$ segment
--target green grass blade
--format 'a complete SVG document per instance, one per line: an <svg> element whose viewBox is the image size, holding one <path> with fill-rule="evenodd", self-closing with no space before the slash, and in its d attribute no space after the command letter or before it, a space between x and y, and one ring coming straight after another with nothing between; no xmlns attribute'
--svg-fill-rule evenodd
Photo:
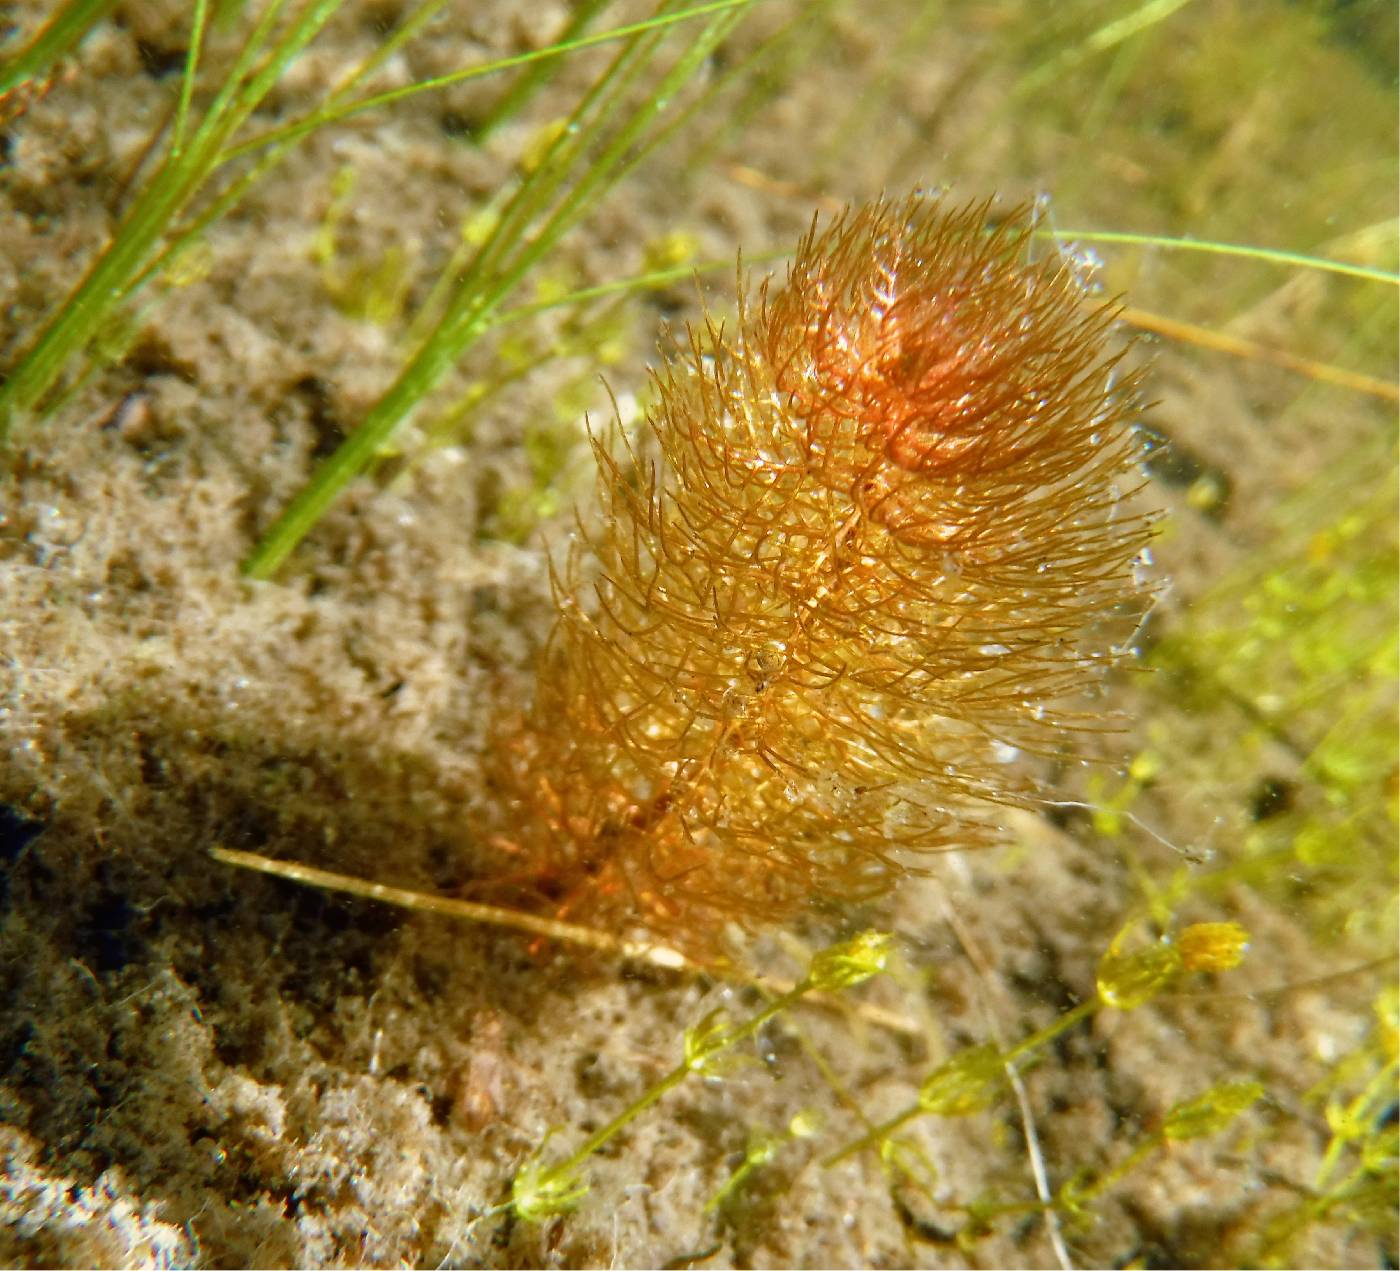
<svg viewBox="0 0 1400 1271"><path fill-rule="evenodd" d="M200 239L205 230L228 214L286 156L296 138L289 138L266 150L257 163L230 185L192 221L180 226L171 235L168 244L152 262L145 267L132 284L133 293L156 274L167 270ZM449 0L429 0L403 23L358 67L343 80L329 99L333 103L341 100L413 38L440 12Z"/></svg>
<svg viewBox="0 0 1400 1271"><path fill-rule="evenodd" d="M288 131L263 154L259 162L229 187L193 221L181 228L161 254L144 269L133 285L133 291L155 274L168 268L195 243L207 228L228 213L286 154L303 133L299 130ZM399 27L385 43L338 87L327 104L332 109L364 79L374 72L400 46L419 32L443 6L446 0L429 0L411 18ZM450 285L457 282L462 262L454 260L441 281ZM250 149L264 147L265 136L253 146L241 147L231 154L245 153ZM226 162L232 155L225 155L220 162ZM440 288L434 288L434 295L439 294ZM647 22L644 27L657 25Z"/></svg>
<svg viewBox="0 0 1400 1271"><path fill-rule="evenodd" d="M7 58L0 68L0 94L6 93L22 84L43 74L60 58L73 49L84 37L115 5L116 0L70 0L36 36L30 45L12 59Z"/></svg>
<svg viewBox="0 0 1400 1271"><path fill-rule="evenodd" d="M503 300L605 190L631 168L639 141L743 13L750 0L714 7L702 33L649 93L644 106L634 109L569 188L567 183L595 139L601 139L614 116L626 107L628 87L654 55L662 23L637 24L631 40L584 99L539 166L526 179L464 275L444 313L414 357L352 435L320 467L255 548L243 567L246 574L257 579L271 576L335 500L346 484L365 469L422 398L439 384L489 322ZM544 207L562 188L568 191L551 212ZM542 215L545 222L531 234L529 226Z"/></svg>
<svg viewBox="0 0 1400 1271"><path fill-rule="evenodd" d="M85 349L116 307L128 300L173 220L211 174L230 135L244 122L288 66L339 7L342 0L319 0L302 11L250 79L245 77L265 49L282 7L282 0L275 0L266 7L224 84L184 150L172 147L86 276L0 386L0 443L4 442L17 421L28 417L50 392L70 359Z"/></svg>
<svg viewBox="0 0 1400 1271"><path fill-rule="evenodd" d="M464 318L480 282L508 249L522 241L530 225L540 216L591 145L599 140L613 111L650 62L663 39L661 30L648 28L634 35L624 44L606 70L591 85L527 177L506 204L489 238L483 243L457 287L447 309L448 320Z"/></svg>
<svg viewBox="0 0 1400 1271"><path fill-rule="evenodd" d="M490 109L479 125L473 129L474 137L478 144L483 143L503 124L518 114L535 94L545 87L561 65L559 59L536 60L520 74L512 85ZM606 8L610 0L581 0L570 17L568 24L558 43L567 43L578 40L584 33L595 17Z"/></svg>
<svg viewBox="0 0 1400 1271"><path fill-rule="evenodd" d="M1293 252L1246 245L1118 231L1100 231L1056 228L1034 230L1033 236L1059 241L1074 240L1088 242L1127 244L1157 247L1169 250L1214 254L1261 261L1290 268L1301 268L1353 277L1392 286L1400 286L1400 275L1382 269Z"/></svg>
<svg viewBox="0 0 1400 1271"><path fill-rule="evenodd" d="M373 74L393 57L405 45L419 34L441 11L450 0L427 0L415 12L397 26L363 63L342 80L328 99L328 105L340 104L345 96L359 83Z"/></svg>
<svg viewBox="0 0 1400 1271"><path fill-rule="evenodd" d="M1067 48L1061 53L1027 73L1012 89L1012 97L1025 97L1095 56L1116 47L1141 32L1164 22L1189 4L1192 0L1147 0L1144 4L1096 29L1081 42Z"/></svg>
<svg viewBox="0 0 1400 1271"><path fill-rule="evenodd" d="M207 140L227 114L270 40L286 0L270 0L243 46L229 72L206 112L190 148L194 150Z"/></svg>
<svg viewBox="0 0 1400 1271"><path fill-rule="evenodd" d="M538 234L517 270L517 276L572 226L582 211L601 189L625 175L665 133L651 139L643 149L636 148L642 135L669 105L671 99L709 56L742 15L742 11L712 18L704 32L664 78L642 109L637 110L599 156L591 162L586 172Z"/></svg>
<svg viewBox="0 0 1400 1271"><path fill-rule="evenodd" d="M621 162L621 166L608 177L610 183L623 177L690 120L728 81L728 76L711 83L704 93L677 115L672 121L643 144L637 144L640 127L633 128L631 137L620 140L614 147L610 162ZM656 99L663 103L693 75L743 16L742 11L714 18L709 30L677 67ZM582 195L581 188L574 197Z"/></svg>
<svg viewBox="0 0 1400 1271"><path fill-rule="evenodd" d="M265 146L284 140L294 140L330 123L337 122L372 109L393 104L419 94L443 88L472 79L513 69L543 59L556 57L732 9L748 7L757 0L709 0L709 2L676 12L657 16L574 40L528 51L371 96L349 104L316 112L301 120L255 137L228 152L223 159L231 160Z"/></svg>
<svg viewBox="0 0 1400 1271"><path fill-rule="evenodd" d="M709 171L717 155L727 151L748 128L764 126L754 122L789 88L792 81L830 35L830 10L842 0L810 0L795 15L725 74L726 79L744 77L748 83L736 101L721 113L709 135L693 147L687 160L687 175Z"/></svg>
<svg viewBox="0 0 1400 1271"><path fill-rule="evenodd" d="M171 159L177 158L183 149L186 129L196 80L199 58L205 33L208 13L208 0L196 0L196 4L191 37L187 54L170 146Z"/></svg>
<svg viewBox="0 0 1400 1271"><path fill-rule="evenodd" d="M490 266L521 240L533 215L562 184L580 150L606 121L606 101L643 68L659 38L650 22L633 31L623 49L585 95L554 142L507 205L488 239L481 245L457 285L443 313L410 362L353 433L318 469L255 548L243 567L246 575L260 579L273 573L330 506L346 484L366 468L414 406L449 372L484 323L484 317L514 283L513 278L490 285Z"/></svg>

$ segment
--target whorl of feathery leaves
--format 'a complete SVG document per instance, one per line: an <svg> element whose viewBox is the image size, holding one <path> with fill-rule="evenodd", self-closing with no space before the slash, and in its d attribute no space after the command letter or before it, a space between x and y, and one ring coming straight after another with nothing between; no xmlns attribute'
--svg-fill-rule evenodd
<svg viewBox="0 0 1400 1271"><path fill-rule="evenodd" d="M557 585L561 613L529 720L503 735L498 778L512 805L498 839L512 853L521 901L539 894L570 917L653 926L670 941L702 948L724 921L782 918L818 895L847 898L885 891L925 852L986 842L977 804L1021 802L1033 788L1024 768L1007 764L1008 748L1060 752L1065 728L1093 727L1095 716L1072 703L1113 658L1096 626L1142 598L1134 563L1150 533L1150 519L1131 512L1134 388L1107 342L1113 309L1092 303L1076 270L1056 257L1031 262L1025 211L986 232L987 204L961 208L920 196L851 211L804 237L783 289L763 286L729 333L710 319L677 348L656 378L658 402L636 444L596 442L602 517Z"/></svg>

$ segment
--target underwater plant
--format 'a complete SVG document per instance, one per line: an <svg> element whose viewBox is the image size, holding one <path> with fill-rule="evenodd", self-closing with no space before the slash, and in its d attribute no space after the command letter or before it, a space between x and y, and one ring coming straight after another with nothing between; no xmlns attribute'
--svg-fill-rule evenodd
<svg viewBox="0 0 1400 1271"><path fill-rule="evenodd" d="M691 118L532 266L450 370L266 584L233 583L237 563L409 363L506 201L533 179L534 214L501 244L527 245L555 207L534 165L583 97L610 75L609 49L565 53L569 23L592 5L346 4L220 153L225 161L163 234L148 285L115 307L12 438L0 530L7 635L0 679L6 764L4 861L6 1236L15 1262L356 1265L1393 1265L1395 1179L1394 722L1393 412L1260 352L1295 348L1394 386L1393 48L1355 40L1365 5L1204 6L1097 0L1058 5L760 4L674 100ZM1144 642L1152 675L1118 675L1111 701L1134 723L1104 745L1133 763L1054 772L1054 808L1007 818L1006 848L942 860L885 915L848 910L772 930L726 978L523 960L515 937L385 911L384 902L473 917L455 897L482 812L483 701L548 629L541 534L574 498L582 413L599 414L598 375L635 390L634 356L696 269L794 242L811 213L909 184L911 172L1053 201L1037 237L1116 242L1097 278L1155 314L1153 494L1175 512L1152 549L1172 587ZM127 5L39 84L3 139L8 370L16 366L180 135L188 145L267 4ZM809 964L810 949L876 921L898 932L889 972L845 999L811 995L741 1036ZM351 902L203 864L211 840L374 877ZM679 23L573 167L547 166L563 198L700 31ZM427 86L520 51L564 73L482 147L516 85ZM1234 918L1249 933L1250 959L1228 975L1200 969L1187 939ZM566 894L527 860L513 914L543 936ZM321 105L371 60L356 94L414 91L345 120ZM597 34L612 30L682 3L613 0ZM210 36L178 72L193 14L207 11ZM835 1156L913 1106L913 1117L828 1169ZM1226 240L1309 252L1314 264L1245 252ZM268 51L312 3L282 3ZM1326 516L1285 511L1303 480ZM43 6L18 6L11 27L31 32ZM593 1191L568 1217L556 1208L582 1181ZM436 8L421 48L398 37ZM657 1099L684 1057L707 1061ZM226 199L262 171L243 212ZM321 120L301 148L286 129Z"/></svg>
<svg viewBox="0 0 1400 1271"><path fill-rule="evenodd" d="M725 923L782 920L814 899L860 899L885 892L927 852L983 845L996 834L986 807L1032 803L1037 781L1020 754L1058 755L1077 731L1102 728L1102 716L1075 703L1121 652L1101 634L1105 616L1134 613L1144 595L1138 564L1153 518L1132 508L1135 386L1108 345L1114 307L1092 301L1083 278L1061 258L1029 259L1030 214L1022 208L987 233L990 207L917 194L848 211L803 238L782 289L763 283L730 332L709 318L674 350L654 383L656 402L637 437L595 438L602 521L580 532L554 584L559 610L530 713L502 724L491 771L500 819L490 840L508 863L502 880L480 884L495 900L606 928L639 923L687 950L711 951Z"/></svg>

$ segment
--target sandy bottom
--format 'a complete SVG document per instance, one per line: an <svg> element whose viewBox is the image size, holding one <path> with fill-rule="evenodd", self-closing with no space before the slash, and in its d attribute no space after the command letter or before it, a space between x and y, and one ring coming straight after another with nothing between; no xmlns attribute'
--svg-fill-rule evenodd
<svg viewBox="0 0 1400 1271"><path fill-rule="evenodd" d="M1249 729L1237 706L1177 711L1144 676L1120 676L1113 702L1131 723L1110 752L1167 754L1169 768L1132 809L1160 838L1131 827L1110 839L1084 810L1009 818L1006 849L953 858L881 909L820 915L754 941L753 969L791 977L812 950L870 924L900 933L895 970L854 997L908 1021L902 1030L829 1005L780 1015L724 1082L688 1081L590 1162L591 1191L574 1213L534 1226L498 1211L517 1166L553 1131L562 1151L611 1117L677 1061L684 1031L720 1005L741 1016L762 1003L756 990L561 953L532 954L520 937L313 890L212 862L211 846L253 851L429 892L451 892L473 868L473 818L489 798L477 771L493 702L523 698L552 614L546 556L591 481L581 419L610 410L599 372L630 409L661 324L696 312L687 283L623 301L583 335L559 313L486 342L443 395L493 388L464 430L356 482L273 583L241 581L237 566L318 462L352 429L401 364L403 323L355 316L356 276L399 250L410 311L454 248L460 223L510 181L537 125L564 112L603 63L581 56L483 148L462 135L497 91L469 85L318 133L215 230L183 286L151 288L116 354L44 421L17 434L0 480L0 1064L0 1262L30 1265L1054 1265L1061 1256L1035 1203L1034 1155L1056 1188L1079 1168L1108 1169L1152 1136L1169 1108L1221 1081L1260 1080L1269 1095L1223 1133L1158 1151L1093 1202L1093 1220L1059 1225L1078 1265L1227 1265L1248 1259L1264 1226L1311 1185L1329 1135L1321 1104L1302 1096L1368 1035L1383 970L1363 943L1317 944L1298 915L1245 884L1187 893L1173 921L1239 920L1253 937L1245 966L1128 1012L1103 1012L1059 1038L989 1110L914 1123L909 1176L866 1154L825 1170L820 1158L908 1104L931 1067L963 1045L1024 1037L1092 994L1098 957L1148 893L1231 860L1258 819L1261 780L1306 781L1298 749ZM823 5L813 60L745 114L701 121L599 208L540 276L565 287L631 275L667 232L690 235L699 260L758 254L790 242L820 205L947 175L971 193L1055 190L1065 137L1006 113L978 122L1015 76L988 54L1015 28L1011 9L957 13L918 58L897 57L903 7L881 29ZM1174 513L1158 564L1171 586L1154 620L1154 639L1188 621L1192 600L1271 540L1274 504L1386 425L1387 408L1259 365L1166 347L1156 363L1149 422L1178 443L1149 496ZM109 232L176 89L183 5L128 4L4 133L0 276L8 361ZM545 41L567 11L546 3L526 22L508 2L456 8L385 73L399 83ZM349 5L269 103L285 114L377 45L397 7ZM1347 1218L1309 1228L1288 1260L1330 1266L1394 1265L1395 1249ZM1239 334L1290 344L1318 300L1295 291L1252 308L1232 299ZM1048 775L1057 798L1094 802L1123 778L1077 768ZM760 1133L780 1146L724 1203L706 1208ZM527 439L571 437L542 494ZM731 63L791 15L775 4L738 37ZM1075 216L1125 226L1127 213L1091 193L1070 203ZM1203 281L1180 283L1178 314L1213 321ZM979 1218L968 1206L1020 1202L1026 1211ZM711 293L723 307L733 276L719 272ZM317 259L333 220L334 259ZM18 7L27 32L44 6Z"/></svg>

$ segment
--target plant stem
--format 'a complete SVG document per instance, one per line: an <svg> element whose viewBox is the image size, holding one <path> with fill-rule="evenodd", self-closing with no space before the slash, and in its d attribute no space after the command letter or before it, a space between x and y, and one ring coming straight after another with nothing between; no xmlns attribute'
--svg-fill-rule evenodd
<svg viewBox="0 0 1400 1271"><path fill-rule="evenodd" d="M535 61L516 79L490 109L481 123L472 129L473 138L481 145L504 123L516 115L540 89L545 86L558 67L557 61L542 59ZM580 39L590 23L608 4L610 0L579 0L564 32L555 43L561 45L570 45Z"/></svg>
<svg viewBox="0 0 1400 1271"><path fill-rule="evenodd" d="M585 96L542 159L507 204L497 224L459 280L443 314L416 353L352 435L318 469L253 550L242 568L252 578L269 578L336 499L345 485L367 466L422 398L437 386L491 321L501 302L574 224L590 204L634 166L639 139L742 15L743 9L727 4L708 21L696 41L660 81L569 187L568 180L595 141L601 141L611 120L627 106L627 89L648 65L662 36L661 18L644 25ZM544 223L532 231L529 227L544 216ZM549 209L561 190L569 191Z"/></svg>
<svg viewBox="0 0 1400 1271"><path fill-rule="evenodd" d="M0 72L0 94L6 93L43 73L58 59L70 51L115 4L115 0L70 0L37 35L28 47L12 58L7 58Z"/></svg>
<svg viewBox="0 0 1400 1271"><path fill-rule="evenodd" d="M1008 1065L1062 1034L1098 1010L1102 1003L1096 994L1060 1016L1045 1027L1032 1034L1004 1053L1003 1062Z"/></svg>
<svg viewBox="0 0 1400 1271"><path fill-rule="evenodd" d="M1025 1038L1001 1055L1002 1068L1008 1068L1022 1057L1052 1040L1095 1012L1103 1004L1096 994L1059 1017L1050 1024ZM837 1150L822 1161L823 1168L829 1168L848 1158L883 1142L891 1134L926 1111L921 1102L917 1101L893 1117L870 1130L866 1134Z"/></svg>
<svg viewBox="0 0 1400 1271"><path fill-rule="evenodd" d="M171 161L177 159L183 150L185 134L196 78L200 54L205 33L208 14L208 0L196 0L191 36L184 69L169 153Z"/></svg>
<svg viewBox="0 0 1400 1271"><path fill-rule="evenodd" d="M549 1168L541 1177L545 1180L553 1180L566 1177L581 1166L594 1152L637 1117L654 1105L668 1092L678 1086L693 1072L703 1070L703 1063L687 1059L683 1061L645 1091L641 1096L605 1125L588 1137L573 1154ZM706 1059L751 1037L771 1019L795 1003L814 987L810 979L805 979L790 991L774 999L752 1017L714 1041L706 1051Z"/></svg>
<svg viewBox="0 0 1400 1271"><path fill-rule="evenodd" d="M69 298L0 387L0 444L5 441L16 422L26 418L50 392L68 360L88 346L115 307L128 299L166 229L215 168L226 141L256 107L290 63L337 10L342 0L319 0L304 11L275 45L256 73L252 73L269 40L285 0L271 0L247 40L227 78L186 148L181 145L180 129L158 170L118 227L110 243ZM196 12L196 25L202 26L203 4Z"/></svg>
<svg viewBox="0 0 1400 1271"><path fill-rule="evenodd" d="M391 104L421 93L447 87L464 81L613 41L629 39L639 34L729 10L747 8L757 0L712 0L691 8L654 17L562 43L528 51L376 94L342 106L319 110L301 120L269 131L253 138L226 153L222 158L230 160L276 142L295 140L326 124L340 121L366 111Z"/></svg>
<svg viewBox="0 0 1400 1271"><path fill-rule="evenodd" d="M842 1161L882 1142L909 1121L915 1118L922 1110L921 1105L915 1103L886 1121L874 1127L864 1135L824 1158L821 1163L824 1168L831 1168Z"/></svg>

